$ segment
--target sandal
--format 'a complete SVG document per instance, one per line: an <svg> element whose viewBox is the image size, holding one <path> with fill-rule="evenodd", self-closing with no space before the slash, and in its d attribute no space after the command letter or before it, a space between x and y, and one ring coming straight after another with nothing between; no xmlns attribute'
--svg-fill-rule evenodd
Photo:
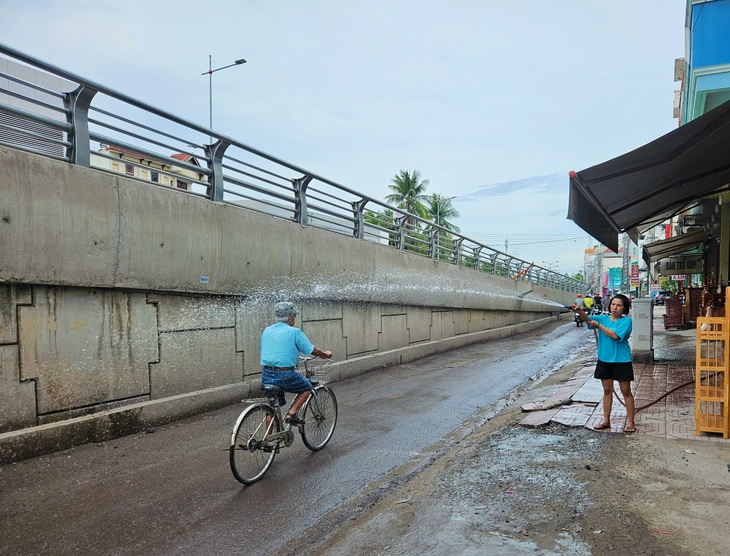
<svg viewBox="0 0 730 556"><path fill-rule="evenodd" d="M636 428L634 427L625 426L623 432L629 434L634 433L636 432Z"/></svg>
<svg viewBox="0 0 730 556"><path fill-rule="evenodd" d="M607 423L603 422L605 423L600 423L600 424L593 427L594 430L598 431L612 428L610 423Z"/></svg>
<svg viewBox="0 0 730 556"><path fill-rule="evenodd" d="M288 413L285 417L285 422L290 424L297 425L303 425L305 424L305 420L299 417L295 414L292 414Z"/></svg>

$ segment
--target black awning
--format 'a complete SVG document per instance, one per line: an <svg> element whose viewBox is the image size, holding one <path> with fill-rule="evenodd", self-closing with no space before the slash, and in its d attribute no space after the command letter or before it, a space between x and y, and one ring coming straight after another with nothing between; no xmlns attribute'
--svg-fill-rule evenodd
<svg viewBox="0 0 730 556"><path fill-rule="evenodd" d="M643 248L643 258L648 265L653 261L675 255L683 254L696 249L706 240L707 234L703 229L698 231L692 232L671 237L667 239L645 244Z"/></svg>
<svg viewBox="0 0 730 556"><path fill-rule="evenodd" d="M730 101L665 135L635 150L603 163L570 175L570 192L568 217L601 243L614 251L618 251L618 234L626 231L636 243L640 231L651 226L661 214L664 220L678 213L691 202L728 188L730 181Z"/></svg>

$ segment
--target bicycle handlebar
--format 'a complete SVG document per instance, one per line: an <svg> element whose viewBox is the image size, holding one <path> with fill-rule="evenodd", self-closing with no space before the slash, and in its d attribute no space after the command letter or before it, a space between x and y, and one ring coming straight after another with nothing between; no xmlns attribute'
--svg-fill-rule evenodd
<svg viewBox="0 0 730 556"><path fill-rule="evenodd" d="M307 362L317 358L319 358L332 363L333 357L327 358L316 355L299 355L300 362L301 361Z"/></svg>

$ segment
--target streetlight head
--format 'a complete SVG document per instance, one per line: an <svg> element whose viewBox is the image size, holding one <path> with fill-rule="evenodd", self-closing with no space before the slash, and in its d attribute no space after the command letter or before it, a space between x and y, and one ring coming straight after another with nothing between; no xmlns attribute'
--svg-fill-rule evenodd
<svg viewBox="0 0 730 556"><path fill-rule="evenodd" d="M238 65L246 63L246 60L244 59L238 59L240 60L235 60L235 64Z"/></svg>

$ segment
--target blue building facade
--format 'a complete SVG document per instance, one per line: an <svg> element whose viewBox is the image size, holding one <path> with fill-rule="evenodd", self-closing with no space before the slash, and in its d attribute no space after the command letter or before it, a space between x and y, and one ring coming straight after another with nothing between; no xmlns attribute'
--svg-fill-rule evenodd
<svg viewBox="0 0 730 556"><path fill-rule="evenodd" d="M587 169L569 174L570 188L569 217L592 236L614 251L619 247L619 234L626 233L637 246L643 238L643 258L653 279L671 277L681 288L688 285L697 290L721 291L730 276L730 0L687 0L685 16L685 57L674 61L674 78L682 84L674 99L674 115L679 121L678 128L628 153ZM677 268L697 270L695 255L702 258L701 272L668 272ZM657 229L665 230L668 222L672 235L656 241ZM676 258L693 257L691 265L676 266ZM698 304L691 316L696 317ZM672 263L662 267L663 260Z"/></svg>
<svg viewBox="0 0 730 556"><path fill-rule="evenodd" d="M717 107L730 99L730 0L688 0L685 25L686 39L686 51L681 78L682 84L680 95L680 125L688 122Z"/></svg>

